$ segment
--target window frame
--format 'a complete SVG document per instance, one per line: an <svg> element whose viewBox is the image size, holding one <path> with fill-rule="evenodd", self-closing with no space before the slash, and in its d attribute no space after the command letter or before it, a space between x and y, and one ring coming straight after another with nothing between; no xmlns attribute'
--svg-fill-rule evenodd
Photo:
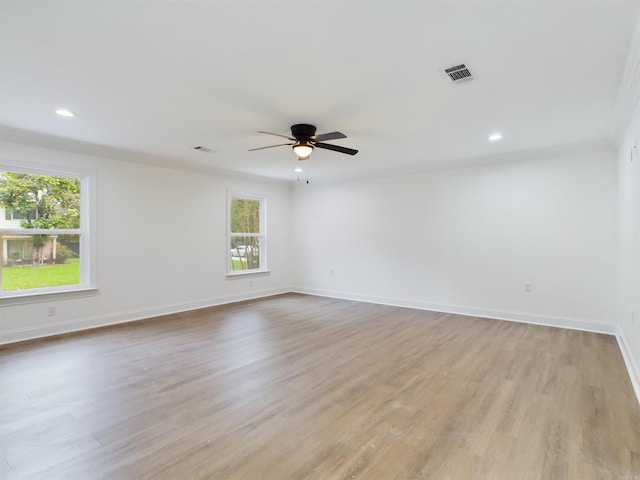
<svg viewBox="0 0 640 480"><path fill-rule="evenodd" d="M230 190L227 190L227 217L226 224L227 228L226 243L226 264L227 276L233 276L262 273L268 272L267 261L267 228L266 221L267 199L266 195L247 193ZM260 267L256 269L236 270L232 270L231 266L232 262L231 247L230 249L232 237L240 237L242 236L257 236L260 240L260 248L259 253L260 263ZM259 228L260 232L256 233L232 232L232 220L231 205L234 198L253 200L258 200L260 203Z"/></svg>
<svg viewBox="0 0 640 480"><path fill-rule="evenodd" d="M6 228L0 227L0 234L5 235L75 235L79 235L80 280L78 284L28 289L29 290L7 291L2 291L2 271L4 267L0 262L0 301L37 301L43 297L58 294L64 295L97 290L97 265L95 216L96 210L96 171L79 168L60 169L49 166L30 165L26 167L0 161L0 171L41 175L65 178L74 178L80 181L80 227L73 229L42 229Z"/></svg>

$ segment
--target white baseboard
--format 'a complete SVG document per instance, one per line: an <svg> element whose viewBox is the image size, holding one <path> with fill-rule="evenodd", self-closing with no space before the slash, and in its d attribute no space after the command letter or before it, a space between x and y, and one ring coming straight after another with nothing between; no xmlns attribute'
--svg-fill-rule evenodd
<svg viewBox="0 0 640 480"><path fill-rule="evenodd" d="M266 297L291 292L291 287L260 290L190 302L169 304L154 308L133 310L78 319L9 330L0 332L0 345L57 335L124 323L175 313Z"/></svg>
<svg viewBox="0 0 640 480"><path fill-rule="evenodd" d="M636 394L639 403L640 405L640 369L637 364L627 341L621 328L618 325L616 333L616 338L624 361L630 378L630 380Z"/></svg>
<svg viewBox="0 0 640 480"><path fill-rule="evenodd" d="M489 309L471 306L439 304L415 300L377 297L339 292L298 287L293 290L294 292L319 296L379 304L439 312L525 323L606 334L616 335L617 330L615 324L584 319L579 319L564 317L551 316L521 312Z"/></svg>

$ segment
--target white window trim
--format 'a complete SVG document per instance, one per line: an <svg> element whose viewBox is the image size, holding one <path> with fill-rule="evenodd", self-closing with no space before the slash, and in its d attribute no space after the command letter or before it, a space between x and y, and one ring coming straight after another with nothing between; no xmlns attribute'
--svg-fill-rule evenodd
<svg viewBox="0 0 640 480"><path fill-rule="evenodd" d="M27 167L15 165L8 163L0 163L0 171L6 171L46 175L69 178L77 178L80 182L80 229L28 229L0 228L0 232L4 234L31 235L44 234L49 235L72 234L80 234L80 274L81 282L76 285L67 285L56 287L37 288L26 290L4 292L0 288L0 301L11 300L37 301L44 295L59 294L64 295L97 290L97 263L96 230L95 220L96 216L96 170L80 169L57 169L46 166L31 165Z"/></svg>
<svg viewBox="0 0 640 480"><path fill-rule="evenodd" d="M266 195L249 194L242 192L227 190L227 214L226 225L227 229L226 248L226 261L227 277L231 277L245 275L257 274L269 272L267 265L267 248L267 226L266 221L267 199ZM243 236L253 236L260 237L260 268L247 270L231 270L231 253L230 248L232 235L231 228L231 198L239 198L257 200L261 201L260 216L260 234L243 234Z"/></svg>

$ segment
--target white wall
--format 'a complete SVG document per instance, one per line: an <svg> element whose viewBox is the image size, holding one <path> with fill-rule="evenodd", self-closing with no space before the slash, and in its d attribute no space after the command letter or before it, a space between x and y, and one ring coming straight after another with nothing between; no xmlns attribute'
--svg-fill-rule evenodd
<svg viewBox="0 0 640 480"><path fill-rule="evenodd" d="M303 184L293 188L281 183L240 181L6 142L1 145L3 161L89 168L97 171L98 294L69 299L52 297L42 302L14 305L3 304L0 313L2 341L11 341L286 291L292 289L319 294L611 332L615 331L614 285L616 261L616 160L614 152L547 158L398 177L333 184ZM226 278L226 188L268 195L269 256L271 273L250 278ZM46 317L47 305L57 306L57 317ZM532 293L524 293L524 283L531 283Z"/></svg>
<svg viewBox="0 0 640 480"><path fill-rule="evenodd" d="M612 151L499 164L398 177L333 184L302 184L293 191L294 246L298 258L295 282L299 291L385 303L614 332L616 245L616 154ZM524 293L525 282L531 284L531 293Z"/></svg>
<svg viewBox="0 0 640 480"><path fill-rule="evenodd" d="M635 385L640 399L640 235L640 153L636 151L640 148L640 106L636 106L634 114L626 130L618 150L619 233L618 238L618 302L617 319L620 329L623 344L621 346L630 359L628 361L635 372ZM637 149L633 149L633 145L637 145Z"/></svg>
<svg viewBox="0 0 640 480"><path fill-rule="evenodd" d="M0 342L12 341L205 306L281 292L290 291L290 187L283 183L234 180L123 161L7 142L0 144L2 161L18 165L49 164L58 168L66 166L95 169L97 173L97 203L98 293L71 299L57 295L35 303L12 305L12 300L2 300L0 311ZM268 204L269 265L271 273L230 278L226 278L226 188L236 191L266 195ZM56 317L47 317L46 310L47 305L56 305Z"/></svg>

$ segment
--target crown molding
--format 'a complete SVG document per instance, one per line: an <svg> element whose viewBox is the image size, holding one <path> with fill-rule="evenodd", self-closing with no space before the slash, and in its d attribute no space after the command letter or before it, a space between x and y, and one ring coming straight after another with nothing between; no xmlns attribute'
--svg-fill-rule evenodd
<svg viewBox="0 0 640 480"><path fill-rule="evenodd" d="M640 14L637 19L632 39L617 97L613 125L610 134L610 139L614 145L619 146L628 125L635 111L640 106Z"/></svg>
<svg viewBox="0 0 640 480"><path fill-rule="evenodd" d="M285 184L290 182L278 179L233 171L185 161L173 158L149 154L76 140L16 128L0 124L0 140L32 146L66 151L74 153L104 157L126 162L130 162L220 177L237 180Z"/></svg>

